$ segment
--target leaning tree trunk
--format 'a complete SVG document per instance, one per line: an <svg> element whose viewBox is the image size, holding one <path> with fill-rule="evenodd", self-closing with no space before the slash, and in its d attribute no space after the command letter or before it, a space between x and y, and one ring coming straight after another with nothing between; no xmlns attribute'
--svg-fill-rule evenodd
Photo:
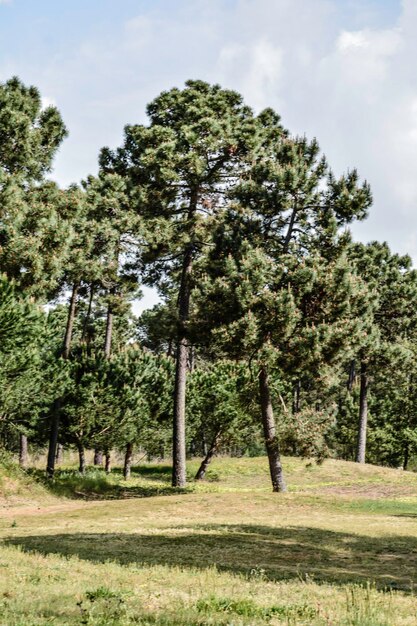
<svg viewBox="0 0 417 626"><path fill-rule="evenodd" d="M220 440L221 431L218 431L215 436L210 447L197 472L194 480L203 480L205 476L207 469L213 458L216 454L219 446Z"/></svg>
<svg viewBox="0 0 417 626"><path fill-rule="evenodd" d="M186 325L189 318L190 296L190 282L192 267L192 250L190 246L185 255L183 265L179 297L179 321L177 347L174 395L173 445L173 460L172 485L178 487L183 487L186 483L186 456L185 433L185 416L186 382L188 362L188 342L186 330Z"/></svg>
<svg viewBox="0 0 417 626"><path fill-rule="evenodd" d="M96 466L102 466L103 462L103 451L99 449L95 449L94 452L94 457L93 464Z"/></svg>
<svg viewBox="0 0 417 626"><path fill-rule="evenodd" d="M123 475L126 480L130 478L131 474L131 469L133 453L133 443L129 442L126 446L125 456L124 461Z"/></svg>
<svg viewBox="0 0 417 626"><path fill-rule="evenodd" d="M22 469L26 468L28 463L28 441L27 436L21 433L19 439L19 464Z"/></svg>
<svg viewBox="0 0 417 626"><path fill-rule="evenodd" d="M356 461L358 463L365 463L366 449L367 429L368 407L367 397L368 387L367 365L363 360L360 366L360 392L359 415L359 420L358 439Z"/></svg>
<svg viewBox="0 0 417 626"><path fill-rule="evenodd" d="M85 474L86 469L85 450L83 445L81 442L77 442L77 446L79 457L79 471L81 474Z"/></svg>
<svg viewBox="0 0 417 626"><path fill-rule="evenodd" d="M111 470L111 457L110 452L109 450L105 450L105 470L106 474L110 474Z"/></svg>
<svg viewBox="0 0 417 626"><path fill-rule="evenodd" d="M62 403L62 398L57 398L53 404L51 414L51 425L46 473L48 478L53 478L55 469L56 451L58 440L60 421L60 415ZM79 284L75 283L73 287L68 314L65 334L63 343L62 354L62 359L68 359L70 353L75 317L76 306Z"/></svg>
<svg viewBox="0 0 417 626"><path fill-rule="evenodd" d="M265 443L269 462L269 466L273 490L275 492L286 492L286 487L280 457L279 443L276 434L275 422L270 393L267 370L265 366L261 366L259 377L260 391L261 411L263 428Z"/></svg>

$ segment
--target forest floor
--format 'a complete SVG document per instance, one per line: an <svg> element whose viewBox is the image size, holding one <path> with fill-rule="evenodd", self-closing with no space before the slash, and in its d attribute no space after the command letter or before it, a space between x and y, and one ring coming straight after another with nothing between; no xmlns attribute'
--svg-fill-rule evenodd
<svg viewBox="0 0 417 626"><path fill-rule="evenodd" d="M55 483L47 488L36 469L24 475L16 469L0 470L0 626L88 625L93 626L123 626L132 624L160 626L249 625L284 624L288 626L394 626L417 625L417 600L413 589L417 584L417 473L330 460L319 466L293 458L283 460L289 489L288 494L270 494L266 458L218 459L214 462L207 481L180 491L171 489L168 464L145 464L133 468L131 481L124 481L117 467L108 478L101 470L89 469L85 478L69 467L59 470ZM198 463L189 462L190 476L195 472Z"/></svg>

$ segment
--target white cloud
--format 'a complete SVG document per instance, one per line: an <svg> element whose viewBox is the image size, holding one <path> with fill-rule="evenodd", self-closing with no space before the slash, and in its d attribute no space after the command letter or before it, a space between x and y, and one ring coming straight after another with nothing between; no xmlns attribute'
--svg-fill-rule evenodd
<svg viewBox="0 0 417 626"><path fill-rule="evenodd" d="M30 55L24 67L7 56L7 72L19 74L58 101L71 134L57 160L57 172L62 182L76 180L95 170L98 150L103 145L120 143L124 124L144 121L145 105L163 89L182 84L187 78L201 78L240 90L248 103L257 109L267 106L275 107L292 133L316 136L337 174L356 165L362 177L370 179L375 201L369 221L354 228L357 235L367 239L387 239L397 251L413 251L417 261L417 243L408 233L417 231L417 79L414 60L417 56L417 1L403 0L397 17L378 23L378 4L365 0L344 3L339 0L256 0L178 0L173 10L169 1L165 12L149 9L113 25L107 36L96 34L86 37L73 49L36 60L36 55Z"/></svg>
<svg viewBox="0 0 417 626"><path fill-rule="evenodd" d="M56 107L57 105L56 100L53 98L46 96L42 96L41 100L42 104L42 109L45 109L52 106Z"/></svg>
<svg viewBox="0 0 417 626"><path fill-rule="evenodd" d="M356 48L365 48L369 46L369 42L363 31L357 32L342 32L338 39L337 44L338 49L343 52L352 50Z"/></svg>
<svg viewBox="0 0 417 626"><path fill-rule="evenodd" d="M279 47L273 45L267 40L262 39L247 46L235 43L227 45L220 50L217 66L220 80L235 74L242 73L242 64L245 68L241 83L241 90L251 94L250 104L257 109L262 109L270 104L270 95L276 91L282 72L282 52Z"/></svg>

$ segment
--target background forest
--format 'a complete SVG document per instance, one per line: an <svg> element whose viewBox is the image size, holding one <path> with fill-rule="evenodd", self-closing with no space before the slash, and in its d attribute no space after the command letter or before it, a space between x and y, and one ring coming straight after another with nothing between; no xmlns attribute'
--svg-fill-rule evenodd
<svg viewBox="0 0 417 626"><path fill-rule="evenodd" d="M147 107L148 123L125 126L123 145L115 150L101 149L98 174L64 190L49 178L54 157L68 131L56 107L43 108L38 90L13 78L0 86L0 434L2 448L18 455L22 467L28 464L28 448L47 452L47 476L52 479L63 448L78 450L80 473L86 470L85 450L95 450L94 462L110 471L113 451L124 451L124 475L128 478L134 452L150 459L173 457L172 485L182 487L186 484L186 457L203 458L195 479L202 479L216 454L259 456L267 452L273 491L286 490L281 454L322 459L328 457L413 469L417 463L417 276L409 257L393 253L385 242L354 243L348 225L366 218L372 202L371 190L354 169L337 178L315 140L291 135L272 108L255 115L238 93L196 80L158 95ZM141 285L157 288L161 302L138 317L133 316L130 304L141 295Z"/></svg>

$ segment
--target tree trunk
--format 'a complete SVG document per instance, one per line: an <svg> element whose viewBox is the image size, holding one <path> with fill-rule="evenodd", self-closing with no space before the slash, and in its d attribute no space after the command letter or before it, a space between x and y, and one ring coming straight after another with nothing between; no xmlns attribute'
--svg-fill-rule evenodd
<svg viewBox="0 0 417 626"><path fill-rule="evenodd" d="M195 350L194 350L193 346L189 346L189 355L188 353L189 361L189 371L192 372L194 371L195 365L195 359L194 354Z"/></svg>
<svg viewBox="0 0 417 626"><path fill-rule="evenodd" d="M90 290L90 294L88 307L84 321L83 325L82 336L82 341L86 341L87 335L88 324L91 316L93 299L94 295L94 284L91 284Z"/></svg>
<svg viewBox="0 0 417 626"><path fill-rule="evenodd" d="M350 364L349 371L348 381L347 384L347 388L349 392L352 392L356 376L355 367L355 362L353 359Z"/></svg>
<svg viewBox="0 0 417 626"><path fill-rule="evenodd" d="M63 451L64 449L62 444L60 443L58 443L56 449L56 455L55 460L56 464L61 464L63 460Z"/></svg>
<svg viewBox="0 0 417 626"><path fill-rule="evenodd" d="M300 411L300 401L301 385L301 381L298 379L294 388L293 397L293 414L299 413Z"/></svg>
<svg viewBox="0 0 417 626"><path fill-rule="evenodd" d="M48 478L52 479L54 477L56 454L58 440L60 420L60 414L62 402L62 398L57 398L53 403L51 413L51 425L49 442L47 464L46 474Z"/></svg>
<svg viewBox="0 0 417 626"><path fill-rule="evenodd" d="M26 468L28 463L28 441L27 436L21 433L20 435L19 442L19 464L22 469Z"/></svg>
<svg viewBox="0 0 417 626"><path fill-rule="evenodd" d="M184 258L179 297L179 322L176 361L176 368L174 394L173 446L173 462L172 485L178 487L183 487L186 483L186 456L185 433L185 416L186 384L188 361L188 342L186 328L186 324L189 317L190 295L190 282L192 267L192 250L189 246Z"/></svg>
<svg viewBox="0 0 417 626"><path fill-rule="evenodd" d="M99 449L95 449L94 452L94 457L93 464L96 466L102 466L103 462L103 451Z"/></svg>
<svg viewBox="0 0 417 626"><path fill-rule="evenodd" d="M110 451L106 450L105 453L105 470L106 474L110 474L111 470L110 463L111 465L111 458Z"/></svg>
<svg viewBox="0 0 417 626"><path fill-rule="evenodd" d="M57 398L52 405L51 418L51 424L46 472L47 478L53 478L55 469L56 449L58 440L60 421L60 414L62 403L62 398ZM70 353L75 317L76 305L79 283L74 283L70 301L66 328L62 350L62 359L68 359Z"/></svg>
<svg viewBox="0 0 417 626"><path fill-rule="evenodd" d="M110 358L111 352L112 337L113 325L113 314L110 303L108 306L107 314L106 327L104 347L104 352L106 359Z"/></svg>
<svg viewBox="0 0 417 626"><path fill-rule="evenodd" d="M126 446L123 473L125 480L129 479L131 475L131 468L133 453L133 443L129 442Z"/></svg>
<svg viewBox="0 0 417 626"><path fill-rule="evenodd" d="M63 346L62 355L64 359L68 359L70 353L75 317L76 305L79 286L79 283L74 283L70 301L69 310L67 320L66 330L64 338Z"/></svg>
<svg viewBox="0 0 417 626"><path fill-rule="evenodd" d="M86 469L85 454L85 450L83 444L79 442L78 441L77 446L79 457L79 471L81 474L85 474Z"/></svg>
<svg viewBox="0 0 417 626"><path fill-rule="evenodd" d="M203 480L205 476L208 466L217 452L219 446L221 433L222 432L218 431L215 436L210 447L197 472L194 480Z"/></svg>
<svg viewBox="0 0 417 626"><path fill-rule="evenodd" d="M206 454L207 456L208 450L208 449L206 437L204 432L203 431L202 438L202 449L204 457Z"/></svg>
<svg viewBox="0 0 417 626"><path fill-rule="evenodd" d="M275 422L269 387L267 369L262 365L259 376L261 411L264 436L269 463L270 472L273 490L275 492L286 492L286 487L280 457L279 443L276 434Z"/></svg>
<svg viewBox="0 0 417 626"><path fill-rule="evenodd" d="M361 360L360 371L360 394L359 417L359 422L358 439L356 461L358 463L365 463L367 430L368 406L367 401L368 383L367 366L365 362Z"/></svg>
<svg viewBox="0 0 417 626"><path fill-rule="evenodd" d="M287 253L288 251L292 236L294 229L298 211L297 202L295 201L290 218L290 219L284 243L283 249L284 253Z"/></svg>
<svg viewBox="0 0 417 626"><path fill-rule="evenodd" d="M405 442L403 453L403 470L407 470L409 461L409 446L408 441L406 444Z"/></svg>
<svg viewBox="0 0 417 626"><path fill-rule="evenodd" d="M407 407L407 424L410 428L412 426L411 419L411 399L413 396L413 377L410 372L408 379L408 384ZM403 469L407 471L409 460L409 454L410 450L409 441L405 441L403 451Z"/></svg>

